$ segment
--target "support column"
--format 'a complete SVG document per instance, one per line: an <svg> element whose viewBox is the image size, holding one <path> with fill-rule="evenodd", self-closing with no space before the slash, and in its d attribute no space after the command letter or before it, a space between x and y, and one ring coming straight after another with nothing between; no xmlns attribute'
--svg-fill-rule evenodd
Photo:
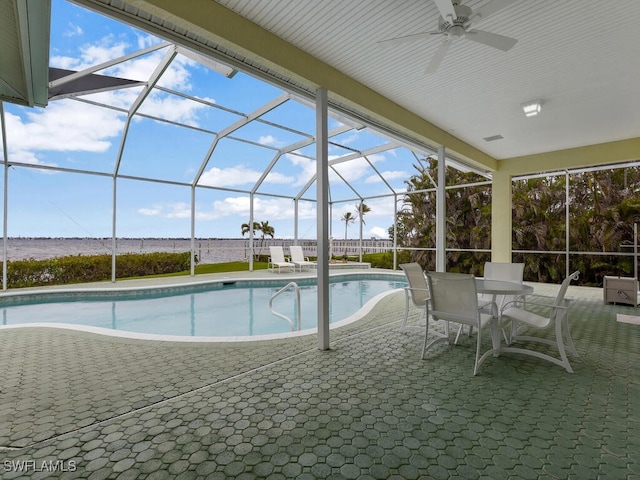
<svg viewBox="0 0 640 480"><path fill-rule="evenodd" d="M491 250L492 254L491 258L493 262L501 262L512 263L512 180L511 175L495 171L492 176L492 208L491 231Z"/></svg>
<svg viewBox="0 0 640 480"><path fill-rule="evenodd" d="M112 272L112 283L116 283L116 266L117 244L117 178L117 174L114 174L113 177L112 200L112 263L111 268Z"/></svg>
<svg viewBox="0 0 640 480"><path fill-rule="evenodd" d="M317 340L318 348L322 350L329 350L329 241L329 212L328 208L329 200L328 157L328 97L326 88L319 88L316 93L316 139L317 189L317 286L318 306L317 321L318 335Z"/></svg>
<svg viewBox="0 0 640 480"><path fill-rule="evenodd" d="M299 231L299 199L297 198L295 199L294 200L294 245L299 245L299 237L298 239Z"/></svg>
<svg viewBox="0 0 640 480"><path fill-rule="evenodd" d="M570 176L568 170L565 173L565 248L566 252L565 254L566 258L565 265L565 279L569 276L571 271L570 266Z"/></svg>
<svg viewBox="0 0 640 480"><path fill-rule="evenodd" d="M2 275L2 280L3 290L7 291L7 272L8 250L8 179L9 171L8 148L4 110L4 103L0 100L0 122L3 144L4 172L3 186L4 190L3 195L3 247L2 260L3 264Z"/></svg>
<svg viewBox="0 0 640 480"><path fill-rule="evenodd" d="M398 201L396 192L394 193L394 209L393 240L393 270L395 271L397 268L397 221L398 221L397 217L398 213L397 208L397 203Z"/></svg>
<svg viewBox="0 0 640 480"><path fill-rule="evenodd" d="M253 230L254 222L254 196L252 192L250 195L250 205L249 228L249 271L253 273L254 267L254 228Z"/></svg>
<svg viewBox="0 0 640 480"><path fill-rule="evenodd" d="M190 270L190 276L193 277L195 276L195 228L196 214L195 210L196 198L196 188L194 184L191 187L191 241ZM203 259L199 259L200 261Z"/></svg>
<svg viewBox="0 0 640 480"><path fill-rule="evenodd" d="M445 148L442 146L438 148L438 178L436 192L436 272L442 272L446 271L446 207L445 188L446 184L445 175L446 171Z"/></svg>
<svg viewBox="0 0 640 480"><path fill-rule="evenodd" d="M361 198L359 205L359 258L359 262L362 263L363 259L363 226L364 224L362 216L363 205L363 201Z"/></svg>

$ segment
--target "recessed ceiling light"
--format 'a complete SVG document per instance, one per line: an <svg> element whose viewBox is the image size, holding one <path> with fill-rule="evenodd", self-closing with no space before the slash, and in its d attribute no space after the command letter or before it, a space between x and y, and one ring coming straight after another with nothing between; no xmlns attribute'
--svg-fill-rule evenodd
<svg viewBox="0 0 640 480"><path fill-rule="evenodd" d="M540 100L532 100L521 104L526 117L531 117L540 114L542 101Z"/></svg>

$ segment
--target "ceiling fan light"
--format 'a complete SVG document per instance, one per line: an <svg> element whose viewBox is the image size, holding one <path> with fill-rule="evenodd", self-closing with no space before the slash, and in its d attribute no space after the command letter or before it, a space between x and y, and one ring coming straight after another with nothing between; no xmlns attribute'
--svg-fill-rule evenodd
<svg viewBox="0 0 640 480"><path fill-rule="evenodd" d="M541 110L541 104L542 104L541 100L530 101L526 102L521 105L523 109L525 116L530 117L535 116L539 114Z"/></svg>

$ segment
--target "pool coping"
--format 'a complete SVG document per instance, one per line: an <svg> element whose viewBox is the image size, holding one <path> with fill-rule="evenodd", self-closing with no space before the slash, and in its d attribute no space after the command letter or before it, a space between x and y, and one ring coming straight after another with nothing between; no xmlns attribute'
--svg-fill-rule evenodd
<svg viewBox="0 0 640 480"><path fill-rule="evenodd" d="M172 284L140 285L119 287L91 287L46 289L0 293L0 307L18 306L35 298L46 299L41 302L54 301L57 297L73 295L75 299L103 299L117 297L121 300L134 298L138 295L154 292L164 295L168 294L179 295L188 292L201 291L219 284L221 289L229 283L251 286L283 286L292 281L303 281L308 285L313 285L316 276L295 276L279 275L278 278L258 277L223 277L194 282L184 282ZM49 322L35 322L15 325L0 325L0 330L23 328L58 328L121 338L141 340L195 343L223 343L274 340L317 334L317 328L291 332L246 336L195 336L154 334L124 331L92 326ZM346 318L330 324L329 328L333 330L350 324L364 317L385 297L402 289L393 289L374 296L357 311ZM376 278L383 276L405 278L403 272L385 271L360 271L334 273L330 275L331 279L359 277L359 279Z"/></svg>

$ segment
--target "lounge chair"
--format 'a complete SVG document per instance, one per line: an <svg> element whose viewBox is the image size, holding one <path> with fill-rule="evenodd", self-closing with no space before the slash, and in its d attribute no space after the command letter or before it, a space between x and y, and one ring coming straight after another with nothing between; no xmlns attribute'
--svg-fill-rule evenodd
<svg viewBox="0 0 640 480"><path fill-rule="evenodd" d="M283 246L270 246L270 257L268 263L268 269L275 272L276 266L279 274L282 268L292 268L295 272L295 265L291 262L286 261L284 254Z"/></svg>
<svg viewBox="0 0 640 480"><path fill-rule="evenodd" d="M291 259L291 263L300 268L300 271L302 271L303 267L313 268L317 268L317 262L309 261L308 257L305 257L301 246L290 246Z"/></svg>

